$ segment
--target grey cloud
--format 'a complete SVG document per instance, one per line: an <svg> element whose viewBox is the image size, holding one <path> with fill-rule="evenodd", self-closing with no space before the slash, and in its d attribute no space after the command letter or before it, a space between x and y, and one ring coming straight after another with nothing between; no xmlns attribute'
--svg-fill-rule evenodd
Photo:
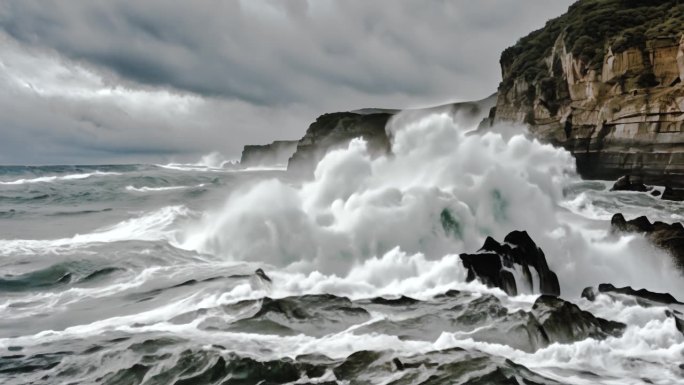
<svg viewBox="0 0 684 385"><path fill-rule="evenodd" d="M357 1L321 2L317 7L306 2L210 1L173 2L154 0L141 2L92 0L65 2L56 1L10 0L3 9L0 25L9 34L22 42L55 49L68 57L96 64L135 81L157 86L165 86L205 95L239 99L265 105L308 101L327 87L346 87L368 94L403 93L413 95L446 94L447 86L454 88L459 77L485 75L479 68L496 69L498 52L514 39L563 9L567 2L494 0L476 1ZM496 79L483 81L484 90L478 90L480 95L494 90Z"/></svg>
<svg viewBox="0 0 684 385"><path fill-rule="evenodd" d="M101 87L121 87L153 97L157 91L195 99L190 112L170 117L161 107L141 113L130 104L118 105L115 98L101 99L74 98L66 94L35 94L23 89L0 89L0 162L7 163L13 150L34 141L45 143L38 155L14 154L24 159L52 163L75 158L125 160L197 155L217 150L235 158L243 144L298 137L320 113L366 107L415 107L450 101L482 98L494 92L500 79L498 60L500 51L528 32L542 26L548 18L561 14L572 1L525 0L425 1L300 0L296 1L260 0L132 1L116 0L5 0L0 5L0 65L7 50L21 51L25 57L41 56L68 68L82 68L103 81ZM27 69L15 63L6 76L19 76Z"/></svg>

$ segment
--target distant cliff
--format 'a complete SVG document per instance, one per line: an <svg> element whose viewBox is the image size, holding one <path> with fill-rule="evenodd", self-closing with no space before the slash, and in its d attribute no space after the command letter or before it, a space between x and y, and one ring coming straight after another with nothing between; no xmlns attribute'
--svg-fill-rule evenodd
<svg viewBox="0 0 684 385"><path fill-rule="evenodd" d="M386 124L396 111L383 112L360 113L354 112L342 112L330 113L320 116L310 125L305 134L299 141L295 152L288 162L288 170L303 173L311 173L316 164L328 151L345 146L354 138L361 137L366 140L371 154L386 154L390 148L389 140L385 132Z"/></svg>
<svg viewBox="0 0 684 385"><path fill-rule="evenodd" d="M295 152L297 145L297 140L292 141L275 141L270 144L262 145L246 145L243 149L240 161L240 165L244 167L265 166L285 165L291 155Z"/></svg>
<svg viewBox="0 0 684 385"><path fill-rule="evenodd" d="M547 22L545 27L519 40L516 45L505 50L501 56L502 80L491 122L512 121L528 124L534 134L542 139L570 150L575 155L579 172L585 177L612 179L624 174L643 176L646 182L684 186L684 36L684 1L670 0L580 0L571 6L566 14Z"/></svg>
<svg viewBox="0 0 684 385"><path fill-rule="evenodd" d="M384 155L390 153L391 149L390 139L386 131L386 125L393 116L401 110L379 109L368 108L349 112L340 112L325 114L319 117L310 125L305 134L298 142L296 151L290 159L288 165L288 170L299 173L310 174L319 160L330 150L346 146L353 138L362 137L367 141L369 153L373 156ZM456 103L416 110L427 112L439 111L453 114L460 113L462 118L470 119L470 123L474 125L484 117L495 103L497 95L493 95L481 101Z"/></svg>

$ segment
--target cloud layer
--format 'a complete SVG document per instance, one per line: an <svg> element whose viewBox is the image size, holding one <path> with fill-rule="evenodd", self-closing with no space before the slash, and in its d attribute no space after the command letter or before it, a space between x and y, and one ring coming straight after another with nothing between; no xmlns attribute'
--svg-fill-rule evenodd
<svg viewBox="0 0 684 385"><path fill-rule="evenodd" d="M189 159L214 150L236 158L243 144L298 138L315 117L324 112L369 107L412 107L456 100L479 99L493 93L500 79L498 56L502 49L565 10L571 1L519 0L447 1L331 1L327 0L159 1L86 0L67 2L27 0L6 0L0 7L0 163L73 163L136 162Z"/></svg>

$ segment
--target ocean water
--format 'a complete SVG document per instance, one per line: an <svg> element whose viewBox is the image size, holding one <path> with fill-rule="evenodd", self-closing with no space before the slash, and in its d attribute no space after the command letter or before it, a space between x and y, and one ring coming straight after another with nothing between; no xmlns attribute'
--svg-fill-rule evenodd
<svg viewBox="0 0 684 385"><path fill-rule="evenodd" d="M393 156L371 158L362 139L328 154L317 166L313 178L299 179L278 168L233 170L214 156L192 165L0 166L0 384L669 384L684 383L684 337L669 314L684 311L680 305L646 303L627 296L598 295L594 302L580 297L583 288L604 283L665 292L684 300L684 279L669 255L649 244L640 234L611 234L609 220L617 212L669 222L683 221L684 204L659 200L646 193L610 192L608 181L584 181L576 175L571 154L536 141L514 126L481 135L448 114L401 113L389 124ZM561 297L592 316L625 324L619 332L581 332L580 310L561 320L575 333L540 332L538 324L548 321L533 287L514 297L475 281L469 282L457 254L477 251L488 235L500 241L512 230L525 230L544 251L561 284Z"/></svg>

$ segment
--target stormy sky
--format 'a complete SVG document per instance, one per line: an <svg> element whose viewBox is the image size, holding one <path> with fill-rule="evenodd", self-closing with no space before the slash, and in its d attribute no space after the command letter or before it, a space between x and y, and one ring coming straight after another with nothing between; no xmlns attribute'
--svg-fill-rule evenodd
<svg viewBox="0 0 684 385"><path fill-rule="evenodd" d="M202 154L218 151L230 159L238 158L243 145L266 143L276 139L298 139L314 119L322 113L369 107L405 108L484 98L494 92L500 79L499 53L520 37L544 25L545 21L564 12L572 1L566 0L236 0L125 0L1 0L0 5L0 164L74 164L185 161L197 160Z"/></svg>

